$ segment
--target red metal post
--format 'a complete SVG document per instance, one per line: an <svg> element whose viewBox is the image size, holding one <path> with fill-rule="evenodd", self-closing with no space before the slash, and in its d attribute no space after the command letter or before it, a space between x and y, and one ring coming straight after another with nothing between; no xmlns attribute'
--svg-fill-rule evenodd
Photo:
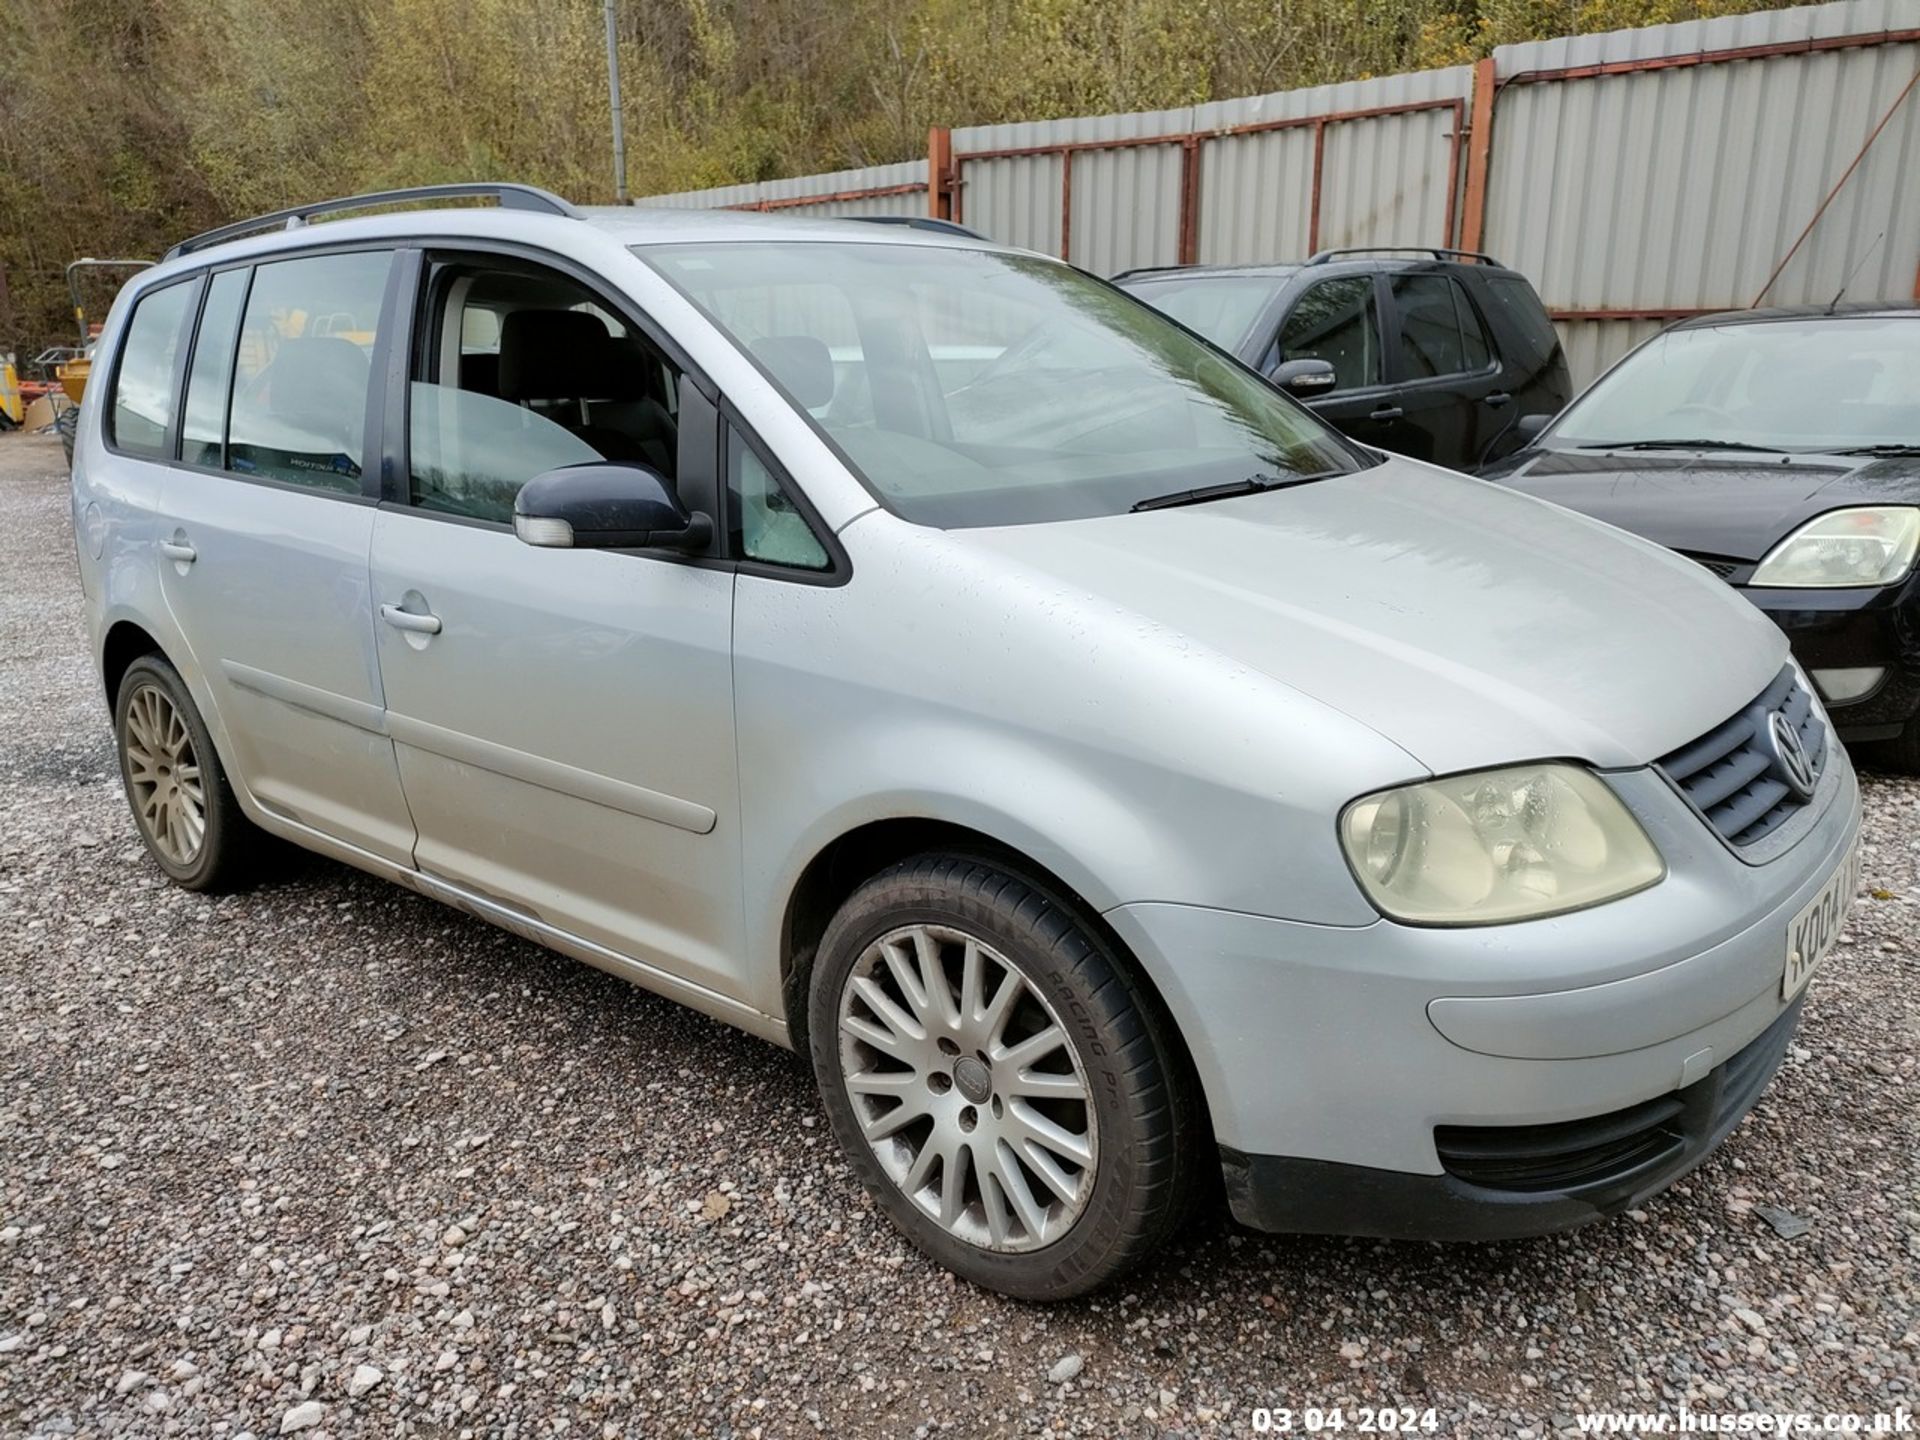
<svg viewBox="0 0 1920 1440"><path fill-rule="evenodd" d="M1459 194L1460 162L1464 139L1463 131L1466 123L1466 105L1456 100L1453 111L1453 129L1449 151L1445 216L1443 224L1443 245L1451 247L1457 244L1457 213Z"/></svg>
<svg viewBox="0 0 1920 1440"><path fill-rule="evenodd" d="M1920 267L1916 267L1916 271L1913 294L1914 299L1917 304L1920 304Z"/></svg>
<svg viewBox="0 0 1920 1440"><path fill-rule="evenodd" d="M1460 248L1471 251L1484 250L1487 200L1495 103L1498 87L1494 60L1489 57L1476 62L1472 87L1472 113Z"/></svg>
<svg viewBox="0 0 1920 1440"><path fill-rule="evenodd" d="M1313 125L1313 145L1307 250L1310 256L1319 251L1322 185L1326 123L1325 118L1319 118Z"/></svg>
<svg viewBox="0 0 1920 1440"><path fill-rule="evenodd" d="M1198 205L1200 180L1201 136L1189 135L1182 140L1182 167L1177 249L1177 263L1184 265L1196 264L1198 257Z"/></svg>
<svg viewBox="0 0 1920 1440"><path fill-rule="evenodd" d="M1073 150L1064 149L1059 152L1062 166L1061 189L1061 259L1071 261L1072 174Z"/></svg>
<svg viewBox="0 0 1920 1440"><path fill-rule="evenodd" d="M930 217L952 220L954 179L951 133L949 127L931 126L928 135L928 175L927 179L928 213Z"/></svg>

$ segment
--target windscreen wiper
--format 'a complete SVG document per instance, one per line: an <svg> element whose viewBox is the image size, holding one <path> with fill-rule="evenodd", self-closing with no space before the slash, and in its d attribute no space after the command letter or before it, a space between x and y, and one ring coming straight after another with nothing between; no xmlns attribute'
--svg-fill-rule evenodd
<svg viewBox="0 0 1920 1440"><path fill-rule="evenodd" d="M1272 491L1330 478L1347 472L1329 471L1317 473L1284 477L1257 475L1230 482L1178 491L1143 499L1130 506L1130 511L1139 512L1184 506Z"/></svg>
<svg viewBox="0 0 1920 1440"><path fill-rule="evenodd" d="M1627 441L1590 442L1577 445L1578 449L1648 450L1669 449L1693 449L1758 452L1780 454L1792 453L1777 447L1732 440L1721 440L1698 438L1676 438Z"/></svg>

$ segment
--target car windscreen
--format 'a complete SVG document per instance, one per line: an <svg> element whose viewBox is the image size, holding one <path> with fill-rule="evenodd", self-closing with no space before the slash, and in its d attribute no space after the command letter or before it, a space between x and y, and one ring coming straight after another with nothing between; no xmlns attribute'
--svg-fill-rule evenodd
<svg viewBox="0 0 1920 1440"><path fill-rule="evenodd" d="M1225 349L1238 350L1259 317L1277 293L1284 280L1271 276L1188 275L1151 276L1119 281L1120 286Z"/></svg>
<svg viewBox="0 0 1920 1440"><path fill-rule="evenodd" d="M942 527L992 526L1115 514L1145 499L1191 488L1316 477L1358 470L1372 461L1241 366L1115 289L1055 261L987 250L908 244L808 241L641 246L635 251L700 306L831 440L877 499L907 520Z"/></svg>
<svg viewBox="0 0 1920 1440"><path fill-rule="evenodd" d="M1547 434L1548 442L1564 446L1645 445L1665 440L1703 441L1795 451L1920 444L1920 316L1835 316L1690 327L1666 332L1636 351L1594 385Z"/></svg>

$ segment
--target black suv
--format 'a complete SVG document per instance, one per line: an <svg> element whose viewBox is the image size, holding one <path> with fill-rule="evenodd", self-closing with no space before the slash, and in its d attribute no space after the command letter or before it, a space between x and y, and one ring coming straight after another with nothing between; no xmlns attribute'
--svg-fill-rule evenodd
<svg viewBox="0 0 1920 1440"><path fill-rule="evenodd" d="M1558 413L1573 393L1563 349L1539 297L1526 277L1482 254L1441 248L1325 250L1303 263L1144 269L1115 276L1115 283L1236 355L1346 433L1365 444L1462 470L1473 470L1521 444L1521 417Z"/></svg>

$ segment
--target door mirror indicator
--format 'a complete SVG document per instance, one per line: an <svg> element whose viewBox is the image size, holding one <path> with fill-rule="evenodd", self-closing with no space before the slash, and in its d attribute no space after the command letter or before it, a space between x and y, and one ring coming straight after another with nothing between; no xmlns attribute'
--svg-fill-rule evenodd
<svg viewBox="0 0 1920 1440"><path fill-rule="evenodd" d="M669 480L651 466L632 462L598 461L556 468L535 476L519 489L514 506L514 530L520 540L536 547L620 549L662 547L691 551L703 550L711 541L714 525L707 514L687 511Z"/></svg>
<svg viewBox="0 0 1920 1440"><path fill-rule="evenodd" d="M1298 398L1323 395L1337 387L1337 377L1334 367L1329 361L1317 358L1301 358L1281 362L1272 369L1268 377L1273 384Z"/></svg>

